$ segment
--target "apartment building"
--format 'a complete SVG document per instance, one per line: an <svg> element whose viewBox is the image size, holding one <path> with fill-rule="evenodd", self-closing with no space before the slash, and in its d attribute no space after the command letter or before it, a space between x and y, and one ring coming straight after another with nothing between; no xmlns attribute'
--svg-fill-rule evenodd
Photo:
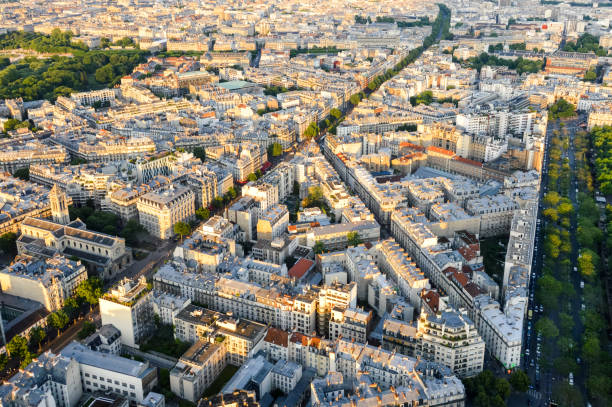
<svg viewBox="0 0 612 407"><path fill-rule="evenodd" d="M178 222L187 222L195 217L195 195L191 190L185 187L171 185L171 186L147 193L138 198L137 205L138 214L141 225L147 229L151 234L161 239L166 239L174 235L173 227Z"/></svg>
<svg viewBox="0 0 612 407"><path fill-rule="evenodd" d="M39 218L48 218L51 214L51 210L48 197L49 189L35 184L12 177L5 173L0 179L0 203L2 204L3 212L7 215L0 218L0 234L4 234L9 232L18 233L22 222L29 217Z"/></svg>
<svg viewBox="0 0 612 407"><path fill-rule="evenodd" d="M193 343L202 340L217 343L222 343L225 349L224 356L229 364L239 366L261 349L267 328L265 325L244 319L235 318L230 316L191 304L178 313L174 320L176 338Z"/></svg>
<svg viewBox="0 0 612 407"><path fill-rule="evenodd" d="M22 143L15 141L10 145L4 146L0 154L0 171L14 173L17 169L27 168L31 165L52 164L65 164L69 162L69 155L67 151L64 147L45 144L34 140L26 143Z"/></svg>
<svg viewBox="0 0 612 407"><path fill-rule="evenodd" d="M76 407L83 393L83 387L81 383L80 368L79 364L75 359L47 351L39 356L25 368L19 371L7 381L0 386L0 404L7 406L23 406L30 405L43 406Z"/></svg>
<svg viewBox="0 0 612 407"><path fill-rule="evenodd" d="M475 298L475 323L478 331L485 342L487 350L509 370L520 365L521 361L521 354L523 331L523 325L527 300L526 298L518 298L516 297L507 303L505 308L502 312L498 303L488 296L482 295Z"/></svg>
<svg viewBox="0 0 612 407"><path fill-rule="evenodd" d="M3 293L9 294L33 300L39 302L50 312L56 311L62 308L65 300L73 296L77 287L87 279L87 271L80 261L71 260L56 253L53 257L43 260L38 260L28 256L23 256L11 265L0 271L0 283Z"/></svg>
<svg viewBox="0 0 612 407"><path fill-rule="evenodd" d="M448 309L436 315L421 314L416 327L421 338L421 350L420 354L424 359L449 366L456 375L463 378L476 375L483 370L484 363L485 343L478 333L474 324L465 313Z"/></svg>
<svg viewBox="0 0 612 407"><path fill-rule="evenodd" d="M170 372L170 385L171 391L183 399L196 403L201 397L204 392L214 381L226 366L226 347L223 343L223 338L220 337L220 341L212 343L207 341L200 340L195 343L180 357L178 362Z"/></svg>
<svg viewBox="0 0 612 407"><path fill-rule="evenodd" d="M593 106L592 110L589 113L588 118L588 122L587 126L588 130L592 130L595 127L612 126L612 103L597 106Z"/></svg>
<svg viewBox="0 0 612 407"><path fill-rule="evenodd" d="M329 322L329 339L334 340L341 338L349 341L353 341L361 343L366 343L371 326L373 316L371 311L365 311L361 309L353 308L348 308L344 309L335 307L331 311L331 316Z"/></svg>
<svg viewBox="0 0 612 407"><path fill-rule="evenodd" d="M502 194L491 196L484 196L479 198L471 199L466 202L466 211L473 216L480 216L480 236L485 237L498 235L506 233L510 227L514 213L520 206L511 198Z"/></svg>
<svg viewBox="0 0 612 407"><path fill-rule="evenodd" d="M342 339L337 342L336 355L336 371L342 374L347 381L357 379L360 373L365 372L369 374L373 382L382 388L394 387L409 383L415 388L420 388L418 394L426 395L429 406L449 406L460 407L464 406L465 394L464 386L448 367L434 362L417 361L417 359L390 351L365 344L349 342Z"/></svg>
<svg viewBox="0 0 612 407"><path fill-rule="evenodd" d="M153 328L153 310L152 301L153 293L149 287L144 277L141 277L138 281L134 282L127 278L122 280L99 300L102 324L111 324L121 331L121 340L123 344L132 347L138 348L138 344L146 338Z"/></svg>
<svg viewBox="0 0 612 407"><path fill-rule="evenodd" d="M258 219L257 226L257 238L269 241L273 241L274 239L279 238L287 231L287 227L289 223L289 213L286 206L281 204L277 204L269 207L264 211L262 212Z"/></svg>

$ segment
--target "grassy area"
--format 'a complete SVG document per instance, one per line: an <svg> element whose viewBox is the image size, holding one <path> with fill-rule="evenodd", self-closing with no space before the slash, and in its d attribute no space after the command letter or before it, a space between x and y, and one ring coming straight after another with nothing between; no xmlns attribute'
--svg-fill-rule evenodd
<svg viewBox="0 0 612 407"><path fill-rule="evenodd" d="M161 325L157 326L153 336L144 344L139 349L145 352L154 351L177 358L179 358L190 346L189 342L184 342L174 338L173 330L173 326L169 325Z"/></svg>
<svg viewBox="0 0 612 407"><path fill-rule="evenodd" d="M231 365L227 365L226 367L217 378L211 385L211 386L204 391L203 397L209 397L215 395L220 392L224 385L232 378L239 368L235 366Z"/></svg>
<svg viewBox="0 0 612 407"><path fill-rule="evenodd" d="M493 237L482 239L480 242L481 252L486 273L491 277L499 284L503 281L504 264L506 253L506 246L509 239L509 235L502 235L504 236Z"/></svg>

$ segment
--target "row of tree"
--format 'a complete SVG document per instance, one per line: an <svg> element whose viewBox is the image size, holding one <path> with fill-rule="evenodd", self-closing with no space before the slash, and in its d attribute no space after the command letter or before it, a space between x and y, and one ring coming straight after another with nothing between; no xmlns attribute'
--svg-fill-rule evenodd
<svg viewBox="0 0 612 407"><path fill-rule="evenodd" d="M0 370L4 370L10 358L18 362L20 367L22 368L28 365L40 350L43 343L46 339L59 335L71 322L75 322L81 315L85 313L88 305L90 311L98 303L99 299L102 295L102 285L100 280L95 277L90 277L79 285L76 289L73 297L66 299L63 307L47 316L45 328L39 326L32 329L29 334L28 338L21 335L14 336L8 343L6 347L9 354L0 355ZM91 326L87 326L86 331L91 331Z"/></svg>
<svg viewBox="0 0 612 407"><path fill-rule="evenodd" d="M451 13L449 8L442 4L438 4L439 12L436 18L432 24L432 33L424 39L423 45L411 50L406 57L405 57L391 69L387 70L385 73L374 78L368 85L365 90L354 94L349 98L349 102L353 107L358 105L366 96L374 92L386 81L394 76L407 66L412 63L428 48L439 40L439 38L446 39L453 38L449 31L450 27L450 19ZM328 117L319 123L314 122L310 123L303 136L309 138L317 137L322 129L321 123L331 126L335 133L335 128L342 120L340 117L336 118L330 114ZM372 23L370 18L362 20L360 16L355 16L356 22L361 24Z"/></svg>
<svg viewBox="0 0 612 407"><path fill-rule="evenodd" d="M544 313L536 321L534 327L538 335L538 352L538 361L541 371L555 371L560 377L568 377L569 373L579 374L577 363L577 347L574 340L573 330L575 323L573 316L574 308L573 303L577 298L577 293L572 282L573 269L571 260L572 246L571 220L577 210L568 197L572 171L567 157L563 158L568 152L570 139L566 128L562 132L554 131L551 140L548 191L542 201L546 221L544 231L544 262L542 272L542 277L538 279L536 286L536 299L544 308ZM576 397L580 398L580 392L562 380L555 390L555 398L560 401Z"/></svg>
<svg viewBox="0 0 612 407"><path fill-rule="evenodd" d="M595 168L596 179L601 193L605 195L612 195L612 126L605 126L603 127L595 127L591 133L593 147L596 153Z"/></svg>
<svg viewBox="0 0 612 407"><path fill-rule="evenodd" d="M605 299L603 280L612 271L609 262L602 261L612 249L612 207L607 206L605 211L607 224L606 233L599 227L600 211L592 195L595 189L593 185L591 171L586 182L579 183L581 190L585 190L586 194L580 194L578 217L578 240L580 247L580 253L578 261L578 268L584 281L583 296L584 309L581 316L583 320L584 332L581 347L583 358L586 363L586 384L589 396L593 400L595 405L610 405L612 401L612 362L609 350L607 331L610 323L603 317L606 313L607 307ZM601 143L605 129L596 128L588 135L584 132L579 132L577 141L582 147L583 152L578 163L579 168L584 166L590 168L591 164L586 153L589 147L593 148L597 158L592 169L599 181L600 169L598 165L599 160L605 156L605 143ZM607 128L608 132L612 135L612 128ZM581 140L591 141L590 145ZM600 184L599 191L603 189Z"/></svg>

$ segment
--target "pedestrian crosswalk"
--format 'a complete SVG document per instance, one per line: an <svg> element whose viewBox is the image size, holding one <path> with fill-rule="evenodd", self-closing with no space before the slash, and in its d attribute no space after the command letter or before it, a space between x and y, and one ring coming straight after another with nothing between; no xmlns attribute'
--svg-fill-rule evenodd
<svg viewBox="0 0 612 407"><path fill-rule="evenodd" d="M529 389L527 393L528 393L528 396L536 400L538 400L542 398L542 394L536 390L534 389Z"/></svg>

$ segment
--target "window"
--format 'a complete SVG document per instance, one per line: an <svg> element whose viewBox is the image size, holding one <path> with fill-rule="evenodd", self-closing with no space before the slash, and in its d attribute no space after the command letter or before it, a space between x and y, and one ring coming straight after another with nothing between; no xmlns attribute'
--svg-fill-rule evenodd
<svg viewBox="0 0 612 407"><path fill-rule="evenodd" d="M89 373L85 373L85 377L90 377L90 374Z"/></svg>

